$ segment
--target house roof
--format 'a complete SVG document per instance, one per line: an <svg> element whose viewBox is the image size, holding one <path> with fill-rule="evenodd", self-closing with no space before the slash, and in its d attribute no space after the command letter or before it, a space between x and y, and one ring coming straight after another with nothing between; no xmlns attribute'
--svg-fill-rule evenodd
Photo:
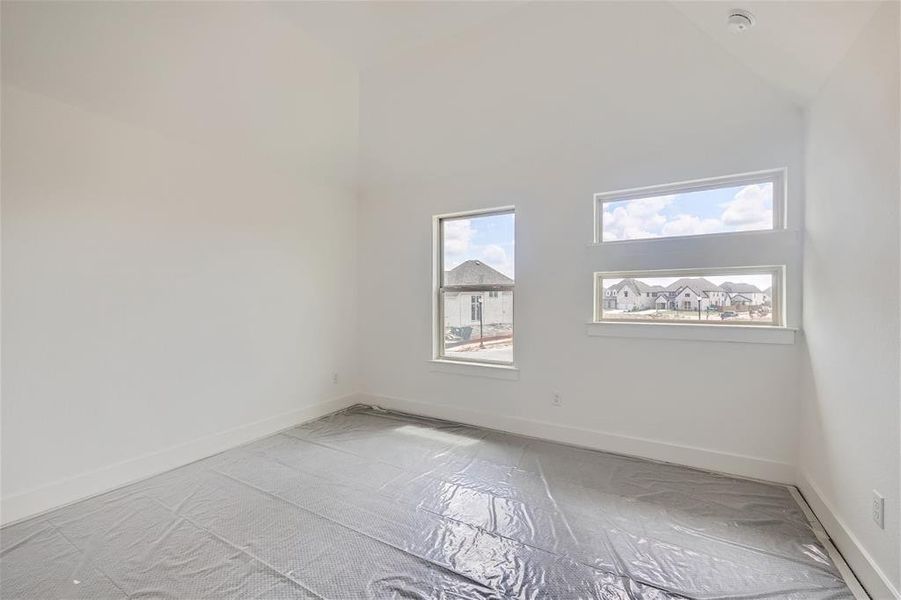
<svg viewBox="0 0 901 600"><path fill-rule="evenodd" d="M703 278L682 278L665 287L668 292L677 292L686 287L690 289L697 295L701 295L709 291L725 291L721 287Z"/></svg>
<svg viewBox="0 0 901 600"><path fill-rule="evenodd" d="M640 293L655 292L662 292L666 290L661 286L651 286L637 279L631 278L625 278L619 282L610 286L606 289L615 291L619 291L623 287L628 286Z"/></svg>
<svg viewBox="0 0 901 600"><path fill-rule="evenodd" d="M478 285L482 284L495 285L506 285L513 284L514 280L501 273L493 268L478 260L468 260L448 271L445 271L445 276L444 281L445 285Z"/></svg>
<svg viewBox="0 0 901 600"><path fill-rule="evenodd" d="M639 284L639 291L644 292L662 292L666 291L663 286L655 285L651 286L640 281L636 280L636 284Z"/></svg>
<svg viewBox="0 0 901 600"><path fill-rule="evenodd" d="M640 293L651 292L657 294L661 293L676 294L687 288L699 296L709 295L708 292L727 292L731 294L740 293L761 293L760 289L752 284L728 282L718 285L704 278L681 278L665 287L657 285L651 286L638 279L630 278L625 278L605 289L617 292L626 286ZM771 294L771 287L764 293Z"/></svg>
<svg viewBox="0 0 901 600"><path fill-rule="evenodd" d="M751 284L745 283L741 283L725 282L719 286L724 290L731 293L735 292L744 293L760 293L761 291L759 288Z"/></svg>

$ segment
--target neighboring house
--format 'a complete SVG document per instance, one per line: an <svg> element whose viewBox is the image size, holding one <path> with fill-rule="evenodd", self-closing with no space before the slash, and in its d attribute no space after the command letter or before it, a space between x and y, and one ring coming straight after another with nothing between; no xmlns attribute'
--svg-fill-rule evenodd
<svg viewBox="0 0 901 600"><path fill-rule="evenodd" d="M481 299L484 325L512 323L513 307L513 293L509 291L484 291L480 292L445 292L444 297L444 323L446 328L475 326L479 325L479 303ZM445 273L445 285L513 285L514 280L478 260L468 260Z"/></svg>
<svg viewBox="0 0 901 600"><path fill-rule="evenodd" d="M726 282L720 285L721 288L728 292L730 296L731 304L738 306L741 305L749 305L756 306L768 304L770 295L751 284ZM772 288L767 288L770 293Z"/></svg>
<svg viewBox="0 0 901 600"><path fill-rule="evenodd" d="M749 284L729 282L721 285L715 284L704 278L682 278L665 287L649 285L637 279L626 278L604 290L603 308L626 311L675 309L676 310L705 310L716 308L721 310L731 306L755 306L769 303L770 295Z"/></svg>
<svg viewBox="0 0 901 600"><path fill-rule="evenodd" d="M762 302L766 305L770 305L772 300L772 287L767 287L763 292L764 298L764 302Z"/></svg>
<svg viewBox="0 0 901 600"><path fill-rule="evenodd" d="M661 286L650 286L636 279L626 278L604 290L604 309L616 309L628 311L635 310L644 310L658 308L658 299L666 290Z"/></svg>
<svg viewBox="0 0 901 600"><path fill-rule="evenodd" d="M665 287L670 299L670 307L679 310L705 310L712 306L722 308L728 304L728 295L721 287L703 278L682 278Z"/></svg>
<svg viewBox="0 0 901 600"><path fill-rule="evenodd" d="M678 310L706 310L711 304L710 299L705 296L703 292L700 292L688 286L684 286L674 293L670 300L670 306Z"/></svg>

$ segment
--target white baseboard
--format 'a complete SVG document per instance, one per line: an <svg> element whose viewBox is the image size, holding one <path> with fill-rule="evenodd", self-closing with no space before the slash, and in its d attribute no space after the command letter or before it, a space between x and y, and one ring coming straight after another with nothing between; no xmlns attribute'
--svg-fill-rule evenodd
<svg viewBox="0 0 901 600"><path fill-rule="evenodd" d="M25 519L48 511L184 465L323 416L362 401L357 395L348 395L244 425L74 476L24 492L0 499L0 524L7 524Z"/></svg>
<svg viewBox="0 0 901 600"><path fill-rule="evenodd" d="M825 548L830 557L851 591L855 600L870 600L869 596L854 573L850 568L843 556L838 550L825 530L820 521L796 486L788 486L791 494L804 513L816 537Z"/></svg>
<svg viewBox="0 0 901 600"><path fill-rule="evenodd" d="M361 402L399 411L473 425L594 449L674 463L707 470L786 484L795 484L796 468L790 464L759 458L675 444L605 432L537 421L520 417L501 415L444 405L434 404L370 394L360 394Z"/></svg>
<svg viewBox="0 0 901 600"><path fill-rule="evenodd" d="M869 553L847 526L817 486L803 472L797 476L800 491L820 521L826 531L860 582L874 600L882 600L901 599L901 595Z"/></svg>

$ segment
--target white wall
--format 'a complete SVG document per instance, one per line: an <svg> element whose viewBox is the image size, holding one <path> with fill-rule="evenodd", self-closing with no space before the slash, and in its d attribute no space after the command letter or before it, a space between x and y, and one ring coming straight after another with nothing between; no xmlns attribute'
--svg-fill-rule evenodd
<svg viewBox="0 0 901 600"><path fill-rule="evenodd" d="M161 469L342 403L357 388L394 407L772 479L794 481L799 444L802 486L817 508L853 564L871 558L898 587L898 259L897 39L888 39L898 13L878 16L807 116L807 179L803 182L804 120L800 111L706 38L667 3L548 3L523 5L465 34L427 46L362 73L334 58L262 4L2 3L3 274L2 492L4 521ZM585 325L592 315L592 272L619 260L646 260L626 250L591 250L593 193L775 167L788 167L789 228L801 229L804 185L808 197L804 316L810 347L589 337ZM436 214L513 204L517 209L516 379L450 374L431 365L431 217ZM845 321L845 272L887 292L852 323ZM666 242L666 268L715 263L719 257ZM790 325L801 322L800 259L791 255L788 276ZM873 530L868 508L873 486L887 495L887 531ZM789 234L775 239L773 255L794 247ZM363 198L356 202L358 140ZM804 371L802 427L798 370ZM554 391L562 393L563 407L550 405Z"/></svg>
<svg viewBox="0 0 901 600"><path fill-rule="evenodd" d="M2 492L5 521L174 465L291 423L327 400L343 397L356 388L354 337L356 168L358 80L355 68L334 59L260 5L210 3L2 3L3 94L2 99L2 265L3 271Z"/></svg>
<svg viewBox="0 0 901 600"><path fill-rule="evenodd" d="M585 324L592 318L592 272L604 267L598 253L586 246L592 241L592 195L597 192L780 167L789 168L789 227L800 227L802 114L704 36L667 3L540 3L524 6L483 27L364 72L361 78L361 162L363 198L360 207L360 296L362 389L383 403L412 410L594 443L615 449L784 480L793 479L798 423L798 349L790 346L587 337ZM516 361L521 371L517 381L434 372L428 362L431 350L431 216L436 214L506 205L516 205ZM667 264L662 267L703 266L717 257L670 255L671 259L699 264ZM795 293L790 300L790 319L799 319L800 299ZM551 406L552 390L562 393L563 407ZM796 261L789 278L800 279Z"/></svg>
<svg viewBox="0 0 901 600"><path fill-rule="evenodd" d="M888 3L875 16L812 105L807 116L806 191L806 227L804 277L804 326L807 341L800 456L801 484L839 548L877 598L889 597L886 582L899 590L899 534L901 509L899 483L899 359L899 314L899 161L899 78L898 3ZM870 502L873 488L886 496L884 531L871 520ZM857 302L861 288L884 290L851 317L848 309ZM866 566L867 555L887 580L881 583Z"/></svg>

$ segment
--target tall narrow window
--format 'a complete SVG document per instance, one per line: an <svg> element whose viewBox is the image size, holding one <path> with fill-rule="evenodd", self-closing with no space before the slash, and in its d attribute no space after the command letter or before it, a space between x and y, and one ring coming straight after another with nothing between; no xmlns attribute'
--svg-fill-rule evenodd
<svg viewBox="0 0 901 600"><path fill-rule="evenodd" d="M514 213L512 209L503 209L436 218L437 230L436 282L437 286L436 358L451 360L509 365L513 364L514 235Z"/></svg>

